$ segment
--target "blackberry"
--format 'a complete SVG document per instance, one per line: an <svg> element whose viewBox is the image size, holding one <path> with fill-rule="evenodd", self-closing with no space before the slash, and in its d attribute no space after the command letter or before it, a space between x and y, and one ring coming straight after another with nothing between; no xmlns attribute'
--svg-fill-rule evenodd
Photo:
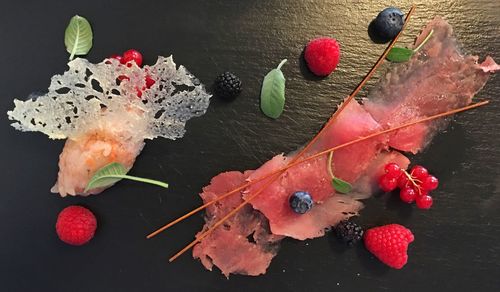
<svg viewBox="0 0 500 292"><path fill-rule="evenodd" d="M230 72L226 72L216 77L214 84L214 91L217 96L224 99L232 99L239 95L242 89L242 83L240 79L234 74Z"/></svg>
<svg viewBox="0 0 500 292"><path fill-rule="evenodd" d="M338 223L334 230L338 238L343 242L350 246L354 245L355 244L362 239L363 234L364 232L362 228L362 227L355 223L350 221L343 221L339 223Z"/></svg>

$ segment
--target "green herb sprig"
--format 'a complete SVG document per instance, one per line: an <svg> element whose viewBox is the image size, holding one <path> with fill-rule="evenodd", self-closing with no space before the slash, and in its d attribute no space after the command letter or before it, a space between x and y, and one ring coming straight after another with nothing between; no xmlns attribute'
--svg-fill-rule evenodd
<svg viewBox="0 0 500 292"><path fill-rule="evenodd" d="M71 19L65 31L65 35L64 40L67 52L70 54L69 60L73 59L75 55L86 55L90 50L92 46L93 38L93 34L90 23L83 17L78 15L74 15Z"/></svg>
<svg viewBox="0 0 500 292"><path fill-rule="evenodd" d="M333 151L329 153L327 165L328 171L330 175L332 180L331 182L333 187L337 192L345 194L351 192L352 188L352 186L350 183L339 178L334 175L332 165L333 155Z"/></svg>
<svg viewBox="0 0 500 292"><path fill-rule="evenodd" d="M425 43L429 40L432 35L434 31L435 30L431 30L424 40L422 41L418 47L412 50L407 48L397 47L393 47L389 52L386 57L386 59L392 62L398 63L401 62L405 62L409 60L412 56L422 48Z"/></svg>
<svg viewBox="0 0 500 292"><path fill-rule="evenodd" d="M160 181L144 178L127 175L127 170L123 165L119 163L113 162L103 167L96 172L90 180L84 192L97 188L107 187L123 179L127 179L140 182L147 183L159 186L164 188L168 188L168 184Z"/></svg>
<svg viewBox="0 0 500 292"><path fill-rule="evenodd" d="M263 113L267 116L271 118L276 119L280 116L283 111L285 102L285 84L286 80L280 68L287 62L287 59L283 59L280 63L277 68L273 69L265 76L262 87L261 92L261 109Z"/></svg>

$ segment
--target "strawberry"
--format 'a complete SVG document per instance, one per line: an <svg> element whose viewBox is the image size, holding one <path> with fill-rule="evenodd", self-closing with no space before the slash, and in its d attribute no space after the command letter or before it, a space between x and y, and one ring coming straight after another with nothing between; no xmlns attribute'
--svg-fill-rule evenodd
<svg viewBox="0 0 500 292"><path fill-rule="evenodd" d="M391 224L383 226L372 228L366 231L364 237L365 247L381 261L392 268L401 269L406 264L408 259L407 250L409 243L413 242L414 236L410 230L398 224Z"/></svg>

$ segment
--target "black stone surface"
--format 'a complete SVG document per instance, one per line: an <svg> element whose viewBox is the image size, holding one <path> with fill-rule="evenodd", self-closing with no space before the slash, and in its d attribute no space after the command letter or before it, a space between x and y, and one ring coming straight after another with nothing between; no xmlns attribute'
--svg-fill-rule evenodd
<svg viewBox="0 0 500 292"><path fill-rule="evenodd" d="M4 1L0 14L0 151L1 155L0 230L0 291L440 291L500 291L500 134L500 76L494 76L476 98L491 99L491 105L458 116L446 132L438 136L426 152L414 158L414 162L423 164L440 178L441 186L434 192L435 204L430 211L421 211L387 195L370 198L357 221L366 227L389 223L401 223L412 229L417 240L409 247L409 263L402 271L390 270L361 247L344 249L332 236L306 241L285 240L266 275L258 277L232 276L228 281L217 270L210 272L188 254L169 264L167 258L192 240L203 224L202 215L195 216L153 240L144 239L149 231L201 204L197 193L215 175L226 170L242 170L255 168L275 154L296 149L313 136L335 109L338 102L349 93L368 71L385 46L372 43L367 34L368 25L381 9L392 4L408 12L411 2L274 0L261 1ZM231 103L214 99L206 115L188 123L186 137L177 141L159 139L149 141L131 173L170 181L170 190L125 181L102 194L90 197L62 198L48 192L56 178L58 157L63 141L52 141L40 133L20 133L10 127L5 112L13 107L12 98L25 98L32 92L46 90L51 76L66 71L67 54L63 42L64 29L73 14L83 15L91 22L95 35L94 46L88 58L95 63L112 54L135 48L144 53L146 63L153 63L157 55L173 55L176 62L184 65L204 83L209 86L217 74L230 69L244 81L244 91ZM401 43L408 44L423 25L435 15L442 15L453 25L464 51L482 56L489 54L500 61L500 1L437 1L422 1ZM99 221L98 235L88 245L76 248L63 244L56 236L54 226L58 211L71 204L81 204L95 211ZM308 72L300 58L304 45L316 36L334 36L342 46L342 58L338 70L328 78L317 79ZM285 112L279 120L272 121L259 112L259 94L262 77L284 57L290 61L282 68L287 79ZM385 64L368 86L367 90L386 69Z"/></svg>

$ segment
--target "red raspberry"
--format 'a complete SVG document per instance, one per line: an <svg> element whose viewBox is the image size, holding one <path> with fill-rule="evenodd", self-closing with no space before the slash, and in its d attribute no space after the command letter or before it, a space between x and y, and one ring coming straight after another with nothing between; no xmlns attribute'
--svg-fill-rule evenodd
<svg viewBox="0 0 500 292"><path fill-rule="evenodd" d="M326 76L333 72L336 68L339 62L340 56L340 49L339 45L336 40L328 37L324 37L315 39L309 42L305 48L304 57L307 63L308 67L315 75L322 76Z"/></svg>
<svg viewBox="0 0 500 292"><path fill-rule="evenodd" d="M364 240L366 248L380 260L387 265L396 269L400 269L407 263L408 257L407 252L408 244L414 241L414 236L410 230L398 224L391 224L383 226L372 228L366 231L364 236Z"/></svg>
<svg viewBox="0 0 500 292"><path fill-rule="evenodd" d="M60 239L64 242L68 244L77 246L85 244L93 238L97 226L97 222L93 213L89 210L80 206L69 206L61 211L58 216L56 224L56 231Z"/></svg>

